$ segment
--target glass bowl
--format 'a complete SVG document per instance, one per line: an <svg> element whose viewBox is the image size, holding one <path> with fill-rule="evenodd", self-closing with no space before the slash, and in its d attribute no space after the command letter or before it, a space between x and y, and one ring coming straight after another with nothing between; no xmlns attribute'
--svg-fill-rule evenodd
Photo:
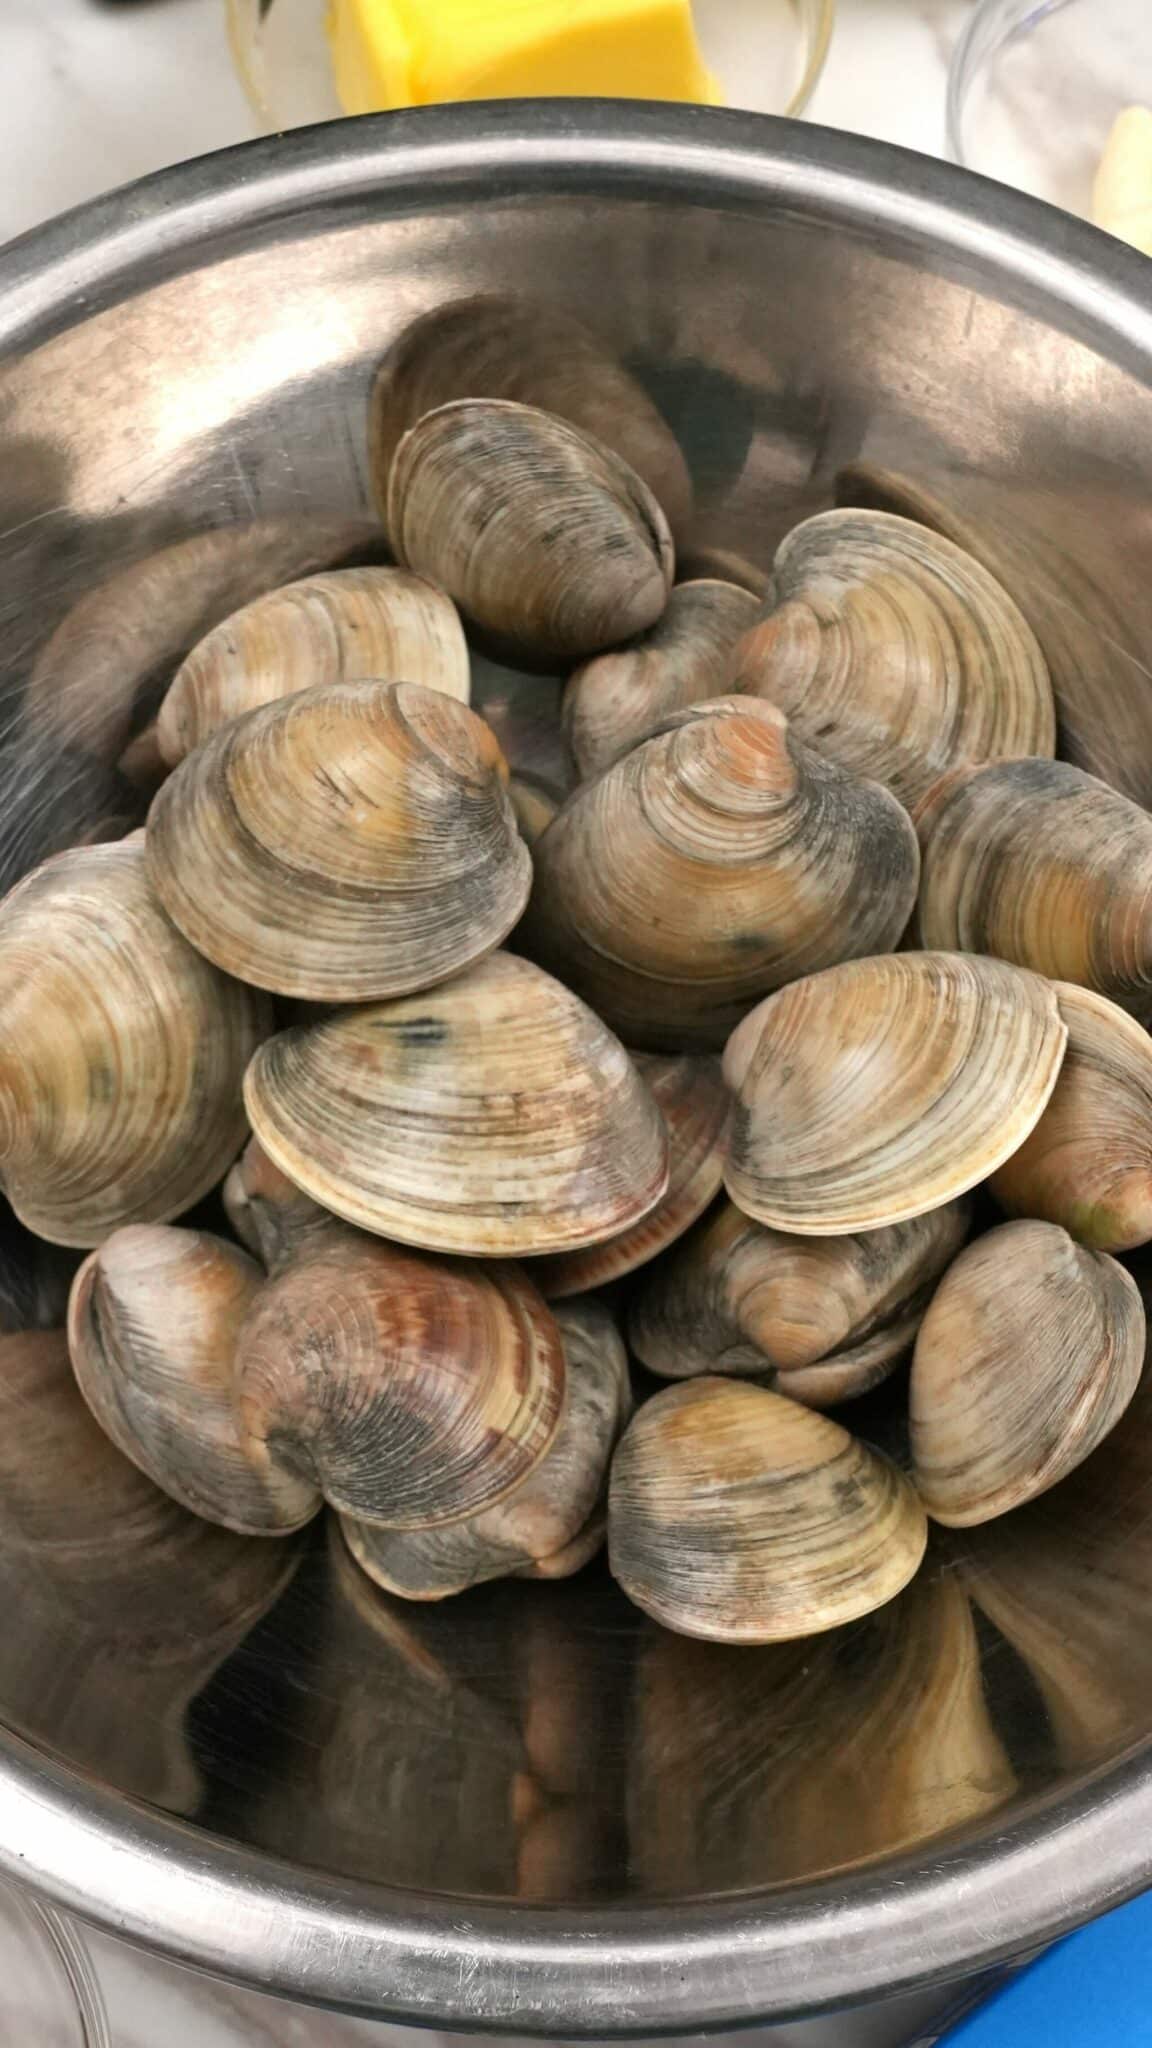
<svg viewBox="0 0 1152 2048"><path fill-rule="evenodd" d="M1091 217L1093 181L1115 117L1131 103L1152 104L1152 4L1147 0L985 0L974 12L953 54L948 90L948 139L955 161L1022 188L1085 217Z"/></svg>
<svg viewBox="0 0 1152 2048"><path fill-rule="evenodd" d="M720 82L726 104L760 112L798 115L810 101L825 63L833 27L836 0L693 0L693 13L704 58ZM268 129L279 130L338 117L342 114L333 79L326 30L327 0L226 0L231 41L237 69L258 120Z"/></svg>

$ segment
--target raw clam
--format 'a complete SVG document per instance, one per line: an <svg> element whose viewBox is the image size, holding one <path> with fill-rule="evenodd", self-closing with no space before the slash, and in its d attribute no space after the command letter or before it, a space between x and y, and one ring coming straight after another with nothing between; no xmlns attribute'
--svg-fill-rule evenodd
<svg viewBox="0 0 1152 2048"><path fill-rule="evenodd" d="M480 1514L517 1488L548 1452L563 1418L566 1368L560 1332L538 1293L514 1266L438 1261L346 1231L317 1243L273 1277L257 1298L238 1338L234 1373L242 1428L259 1461L314 1484L341 1513L400 1529L422 1529Z"/></svg>
<svg viewBox="0 0 1152 2048"><path fill-rule="evenodd" d="M226 1178L220 1191L228 1219L241 1242L271 1274L308 1249L318 1238L344 1231L345 1225L309 1197L274 1164L256 1138L252 1138Z"/></svg>
<svg viewBox="0 0 1152 2048"><path fill-rule="evenodd" d="M925 1514L910 1483L898 1469L826 1417L763 1388L730 1379L702 1377L672 1388L644 1404L626 1432L613 1460L609 1496L609 1552L612 1571L630 1599L664 1625L680 1633L733 1642L770 1642L818 1633L868 1613L898 1593L921 1563L927 1539Z"/></svg>
<svg viewBox="0 0 1152 2048"><path fill-rule="evenodd" d="M338 563L371 559L384 544L380 528L368 522L318 521L295 517L224 526L179 540L119 569L74 604L38 655L24 698L24 717L29 729L51 734L57 745L81 746L97 758L113 763L121 753L142 707L149 716L160 693L190 649L223 620L265 592Z"/></svg>
<svg viewBox="0 0 1152 2048"><path fill-rule="evenodd" d="M724 692L727 657L758 612L758 602L748 591L720 580L698 580L677 585L671 592L665 612L653 627L629 644L600 655L574 671L564 696L564 725L578 766L584 778L595 776L655 730L672 713Z"/></svg>
<svg viewBox="0 0 1152 2048"><path fill-rule="evenodd" d="M555 1300L606 1285L653 1259L687 1231L710 1204L721 1187L730 1102L718 1060L691 1056L678 1057L638 1053L633 1058L666 1123L669 1145L669 1180L666 1194L640 1223L587 1249L539 1259L531 1275L547 1299Z"/></svg>
<svg viewBox="0 0 1152 2048"><path fill-rule="evenodd" d="M144 846L138 835L122 842L56 855L0 903L0 1180L18 1216L40 1235L65 1245L94 1246L124 1222L166 1220L192 1205L218 1181L245 1136L240 1079L252 1053L272 1024L265 998L229 979L197 954L168 920L148 884Z"/></svg>
<svg viewBox="0 0 1152 2048"><path fill-rule="evenodd" d="M1056 1087L1041 1118L1021 1147L991 1178L992 1193L1009 1214L1062 1224L1077 1240L1095 1250L1113 1252L1131 1249L1152 1239L1152 1042L1147 1031L1114 1003L1090 990L1062 983L1056 985L1060 1012L1068 1031L1067 1050Z"/></svg>
<svg viewBox="0 0 1152 2048"><path fill-rule="evenodd" d="M1055 978L1083 985L1143 1011L1152 1010L1152 924L1146 911L1152 888L1152 819L1141 807L1081 770L1063 762L1018 759L957 771L934 786L916 814L923 859L918 925L921 944L996 955Z"/></svg>
<svg viewBox="0 0 1152 2048"><path fill-rule="evenodd" d="M629 1339L640 1362L661 1376L678 1379L706 1373L755 1378L812 1407L824 1408L861 1393L885 1378L909 1351L934 1284L961 1246L969 1223L966 1203L959 1201L885 1229L829 1238L799 1238L753 1222L729 1202L651 1273L631 1304Z"/></svg>
<svg viewBox="0 0 1152 2048"><path fill-rule="evenodd" d="M692 489L684 458L669 427L640 384L588 329L565 313L512 295L481 294L434 308L405 329L380 368L370 403L371 468L379 502L384 509L389 469L401 437L426 413L460 397L514 400L552 413L614 450L646 481L677 536L686 529L691 515Z"/></svg>
<svg viewBox="0 0 1152 2048"><path fill-rule="evenodd" d="M233 1364L238 1333L264 1282L263 1272L246 1253L206 1232L143 1224L117 1230L81 1267L72 1291L68 1329L71 1358L81 1392L109 1439L162 1489L194 1513L243 1534L273 1535L301 1527L318 1511L322 1499L313 1485L269 1459L257 1464L238 1422Z"/></svg>
<svg viewBox="0 0 1152 2048"><path fill-rule="evenodd" d="M466 707L420 685L357 681L317 687L259 709L219 730L182 763L159 792L148 816L149 873L169 915L201 953L248 982L281 994L334 1002L401 994L455 974L501 942L520 915L530 886L531 863L506 796L506 767L490 730Z"/></svg>
<svg viewBox="0 0 1152 2048"><path fill-rule="evenodd" d="M1146 675L1147 626L1132 601L1135 580L1144 581L1144 544L1137 521L1123 522L1133 542L1126 559L1118 555L1115 505L1105 484L1099 505L1081 483L1073 502L1062 495L1058 520L1053 518L1053 491L1042 481L1026 492L1018 477L998 479L971 467L944 472L929 487L920 479L868 462L850 464L836 476L836 503L897 513L941 533L983 564L1018 605L1035 634L1049 670L1058 719L1061 756L1146 806L1152 801L1152 713Z"/></svg>
<svg viewBox="0 0 1152 2048"><path fill-rule="evenodd" d="M1056 1084L1067 1035L1052 985L1002 961L943 953L904 953L847 963L793 984L756 1007L732 1035L724 1057L725 1077L736 1095L725 1178L731 1199L747 1214L780 1230L819 1236L873 1230L924 1214L970 1189L1010 1157L1037 1122Z"/></svg>
<svg viewBox="0 0 1152 2048"><path fill-rule="evenodd" d="M650 627L663 612L673 577L673 546L664 514L641 478L606 447L548 413L512 403L465 398L425 415L400 441L388 479L387 525L397 559L443 586L498 654L522 667L542 666L546 672L569 666Z"/></svg>
<svg viewBox="0 0 1152 2048"><path fill-rule="evenodd" d="M764 615L733 651L730 687L765 695L785 709L800 734L854 773L880 781L911 804L941 775L957 763L1024 754L1052 755L1056 734L1050 679L1037 640L1017 606L989 572L951 541L909 520L884 512L841 510L819 514L795 527L779 547Z"/></svg>
<svg viewBox="0 0 1152 2048"><path fill-rule="evenodd" d="M343 1011L277 1035L248 1070L245 1092L251 1126L271 1159L322 1206L370 1231L437 1250L508 1256L581 1248L633 1226L658 1203L668 1183L668 1142L658 1108L622 1046L575 995L525 960L499 952L446 985L399 1001Z"/></svg>
<svg viewBox="0 0 1152 2048"><path fill-rule="evenodd" d="M470 685L469 656L457 612L445 594L423 578L403 569L368 567L309 577L262 595L212 630L189 654L177 672L161 706L156 734L162 761L173 767L221 726L255 708L320 684L363 680L418 683L468 703Z"/></svg>
<svg viewBox="0 0 1152 2048"><path fill-rule="evenodd" d="M535 849L536 876L525 938L535 955L574 987L629 1043L672 1051L717 1049L752 1001L769 990L837 961L885 950L899 942L916 895L917 858L909 819L895 799L877 784L856 781L793 735L783 714L767 703L736 696L691 707L569 798Z"/></svg>
<svg viewBox="0 0 1152 2048"><path fill-rule="evenodd" d="M492 1578L528 1573L559 1577L579 1568L603 1539L603 1516L598 1511L611 1453L631 1408L627 1356L614 1322L605 1307L589 1299L560 1308L556 1318L565 1351L568 1393L566 1411L551 1447L528 1477L498 1504L477 1515L436 1528L397 1530L343 1519L344 1537L361 1568L387 1591L413 1600L441 1599ZM591 1549L584 1533L591 1528Z"/></svg>
<svg viewBox="0 0 1152 2048"><path fill-rule="evenodd" d="M928 1511L936 1520L958 1528L985 1522L1044 1491L1086 1458L1116 1423L1136 1390L1144 1366L1145 1318L1138 1287L1110 1255L1084 1250L1054 1223L1022 1221L1000 1225L967 1248L948 1271L929 1306L916 1341L910 1392L914 1480Z"/></svg>

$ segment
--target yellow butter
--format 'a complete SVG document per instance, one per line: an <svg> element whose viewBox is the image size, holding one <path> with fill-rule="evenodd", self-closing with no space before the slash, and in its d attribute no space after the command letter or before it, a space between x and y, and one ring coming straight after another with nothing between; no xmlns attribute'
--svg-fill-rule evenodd
<svg viewBox="0 0 1152 2048"><path fill-rule="evenodd" d="M1093 218L1096 224L1145 253L1152 256L1152 111L1138 105L1126 109L1114 122L1096 177L1093 196Z"/></svg>
<svg viewBox="0 0 1152 2048"><path fill-rule="evenodd" d="M337 93L347 114L445 101L526 95L610 95L719 103L721 94L699 51L688 0L330 0L328 23Z"/></svg>

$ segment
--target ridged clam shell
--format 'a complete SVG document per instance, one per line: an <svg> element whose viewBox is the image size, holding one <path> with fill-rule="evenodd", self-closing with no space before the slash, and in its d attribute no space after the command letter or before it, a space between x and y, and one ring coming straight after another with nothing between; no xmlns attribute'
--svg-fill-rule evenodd
<svg viewBox="0 0 1152 2048"><path fill-rule="evenodd" d="M273 1022L266 999L221 973L192 949L167 917L149 884L142 840L136 835L122 842L57 855L25 880L0 905L0 1183L20 1218L39 1234L63 1245L94 1246L125 1222L165 1220L189 1208L217 1182L245 1138L241 1083L245 1065Z"/></svg>
<svg viewBox="0 0 1152 2048"><path fill-rule="evenodd" d="M786 710L799 734L856 774L880 781L911 804L943 773L960 762L1024 754L1052 755L1057 730L1050 682L1039 644L1018 607L990 573L953 542L909 520L883 512L841 510L819 514L795 527L779 547L762 619L737 646L731 659L730 687L766 696Z"/></svg>
<svg viewBox="0 0 1152 2048"><path fill-rule="evenodd" d="M318 685L344 681L408 682L439 690L466 704L470 696L469 656L458 614L448 597L427 580L402 569L368 567L312 576L262 595L213 629L184 660L167 691L157 722L157 741L162 760L173 767L221 726L259 706Z"/></svg>
<svg viewBox="0 0 1152 2048"><path fill-rule="evenodd" d="M964 1241L968 1225L967 1205L961 1200L890 1228L831 1238L799 1238L755 1223L728 1202L653 1270L632 1301L628 1337L638 1359L653 1372L675 1380L705 1373L754 1378L807 1405L824 1408L860 1393L882 1380L909 1350L934 1284Z"/></svg>
<svg viewBox="0 0 1152 2048"><path fill-rule="evenodd" d="M530 885L531 864L507 798L505 765L489 728L465 706L419 685L360 681L321 686L261 708L219 730L182 763L159 792L148 816L149 873L169 914L198 951L246 981L280 994L334 1002L403 994L454 975L501 942L521 914Z"/></svg>
<svg viewBox="0 0 1152 2048"><path fill-rule="evenodd" d="M1067 1037L1052 984L1000 961L947 953L905 953L852 962L794 983L757 1006L732 1035L725 1053L725 1076L736 1095L725 1180L732 1199L746 1214L777 1229L819 1236L878 1229L924 1214L972 1188L1011 1156L1036 1124L1056 1084Z"/></svg>
<svg viewBox="0 0 1152 2048"><path fill-rule="evenodd" d="M660 1201L668 1181L668 1144L660 1112L623 1047L577 997L527 961L499 952L446 985L397 1002L347 1010L277 1035L249 1069L244 1092L252 1128L272 1160L318 1203L362 1227L406 1243L483 1256L511 1256L577 1249L632 1227Z"/></svg>
<svg viewBox="0 0 1152 2048"><path fill-rule="evenodd" d="M550 414L518 404L467 398L441 407L421 418L399 443L389 473L386 522L399 560L441 585L498 654L518 665L555 672L648 628L663 612L673 577L673 546L663 513L642 479L607 448Z"/></svg>
<svg viewBox="0 0 1152 2048"><path fill-rule="evenodd" d="M819 1633L870 1612L900 1591L918 1569L928 1537L924 1511L904 1475L830 1419L766 1389L729 1379L703 1377L660 1393L641 1408L616 1450L609 1489L609 1552L612 1571L628 1596L655 1619L677 1632L723 1641L770 1642Z"/></svg>
<svg viewBox="0 0 1152 2048"><path fill-rule="evenodd" d="M691 707L569 798L535 849L535 883L523 943L548 967L568 982L631 1044L670 1051L717 1050L750 1004L767 991L834 962L883 950L899 942L914 903L918 863L909 818L889 792L846 775L799 740L775 706L736 696Z"/></svg>
<svg viewBox="0 0 1152 2048"><path fill-rule="evenodd" d="M409 1599L436 1600L494 1578L539 1572L556 1577L586 1562L586 1533L599 1507L611 1452L631 1407L627 1356L612 1317L601 1304L589 1301L563 1307L556 1313L567 1367L567 1407L552 1445L531 1474L503 1501L475 1517L427 1530L395 1530L344 1519L342 1533L361 1568L387 1591ZM603 1534L602 1512L593 1530L598 1546Z"/></svg>
<svg viewBox="0 0 1152 2048"><path fill-rule="evenodd" d="M563 705L564 729L583 778L594 777L649 735L671 714L726 690L727 657L758 611L757 601L747 590L719 580L701 579L680 584L672 590L665 612L652 628L627 645L601 655L578 668L568 681Z"/></svg>
<svg viewBox="0 0 1152 2048"><path fill-rule="evenodd" d="M565 1363L560 1331L536 1291L515 1267L438 1261L346 1231L288 1264L260 1293L239 1337L234 1368L242 1427L263 1458L314 1484L341 1513L407 1530L456 1521L491 1508L524 1480L549 1450L565 1412Z"/></svg>
<svg viewBox="0 0 1152 2048"><path fill-rule="evenodd" d="M910 1403L914 1478L927 1510L938 1522L961 1527L987 1521L1046 1490L1088 1456L1122 1415L1140 1380L1144 1362L1145 1318L1138 1287L1111 1256L1082 1249L1056 1224L1021 1221L999 1226L969 1246L946 1273L920 1326L912 1368Z"/></svg>

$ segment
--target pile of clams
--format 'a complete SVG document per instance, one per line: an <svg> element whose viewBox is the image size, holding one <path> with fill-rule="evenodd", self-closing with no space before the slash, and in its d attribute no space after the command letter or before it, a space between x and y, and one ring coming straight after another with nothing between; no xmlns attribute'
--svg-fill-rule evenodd
<svg viewBox="0 0 1152 2048"><path fill-rule="evenodd" d="M175 669L146 748L155 787L144 829L70 848L30 872L0 904L0 1185L21 1222L51 1245L86 1252L71 1285L67 1339L77 1384L107 1438L169 1496L212 1524L273 1540L329 1509L358 1568L394 1595L435 1601L497 1576L569 1576L600 1552L629 1598L670 1630L741 1645L810 1636L882 1607L917 1574L932 1521L963 1528L1019 1508L1077 1468L1123 1415L1144 1369L1145 1310L1123 1256L1152 1238L1152 817L1057 752L1057 716L1046 657L1013 596L956 541L900 513L850 506L805 519L780 545L767 596L716 577L676 577L692 489L677 444L644 394L588 340L544 411L468 351L436 320L382 372L372 399L371 456L389 560L298 575L214 624Z"/></svg>

